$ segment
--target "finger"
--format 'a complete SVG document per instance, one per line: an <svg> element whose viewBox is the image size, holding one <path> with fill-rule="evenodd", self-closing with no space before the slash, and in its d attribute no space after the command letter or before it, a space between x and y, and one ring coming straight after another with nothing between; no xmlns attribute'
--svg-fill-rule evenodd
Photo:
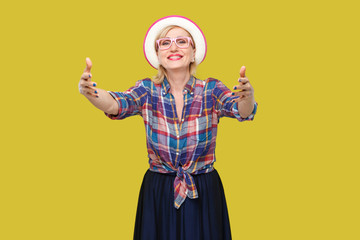
<svg viewBox="0 0 360 240"><path fill-rule="evenodd" d="M98 90L90 88L84 87L86 88L82 88L81 90L83 93L84 94L92 96L97 97L99 94Z"/></svg>
<svg viewBox="0 0 360 240"><path fill-rule="evenodd" d="M86 80L87 80L91 78L93 76L89 73L84 72L81 76L81 79Z"/></svg>
<svg viewBox="0 0 360 240"><path fill-rule="evenodd" d="M94 94L98 94L99 93L98 89L91 87L87 87L85 88L87 92Z"/></svg>
<svg viewBox="0 0 360 240"><path fill-rule="evenodd" d="M87 81L82 79L81 81L80 79L80 86L83 87L88 87L92 88L97 86L97 85L96 83L91 81Z"/></svg>
<svg viewBox="0 0 360 240"><path fill-rule="evenodd" d="M98 90L98 89L92 86L88 86L85 82L85 84L79 84L79 87L83 89L88 89L92 91Z"/></svg>
<svg viewBox="0 0 360 240"><path fill-rule="evenodd" d="M246 78L238 78L238 82L243 83L241 84L245 84L249 82L248 78L244 77Z"/></svg>
<svg viewBox="0 0 360 240"><path fill-rule="evenodd" d="M232 102L239 102L244 100L249 97L247 96L240 96L232 100L230 101Z"/></svg>
<svg viewBox="0 0 360 240"><path fill-rule="evenodd" d="M86 95L90 95L89 96L98 98L99 96L100 95L88 92L87 94L86 92Z"/></svg>
<svg viewBox="0 0 360 240"><path fill-rule="evenodd" d="M237 102L243 101L245 97L243 96L241 97L239 97L231 101L232 102L239 103Z"/></svg>
<svg viewBox="0 0 360 240"><path fill-rule="evenodd" d="M244 97L250 96L251 93L247 91L243 91L241 92L234 92L230 95L235 96L239 96L237 97L246 96Z"/></svg>
<svg viewBox="0 0 360 240"><path fill-rule="evenodd" d="M249 91L239 91L237 92L232 92L231 96L232 95L233 96L250 96L251 94L251 92Z"/></svg>
<svg viewBox="0 0 360 240"><path fill-rule="evenodd" d="M245 78L245 74L246 68L245 66L242 66L240 70L240 76L241 78Z"/></svg>
<svg viewBox="0 0 360 240"><path fill-rule="evenodd" d="M89 88L87 89L97 90L97 88L95 88L94 84L90 85L92 84L88 84L90 83L84 80L81 80L79 83L79 88L85 89Z"/></svg>
<svg viewBox="0 0 360 240"><path fill-rule="evenodd" d="M250 91L251 90L251 86L247 84L248 85L243 85L239 84L241 85L237 85L232 88L235 90L246 91Z"/></svg>
<svg viewBox="0 0 360 240"><path fill-rule="evenodd" d="M85 87L96 87L97 85L95 82L89 81L82 79L81 79L79 83L80 86Z"/></svg>
<svg viewBox="0 0 360 240"><path fill-rule="evenodd" d="M86 60L86 67L84 71L84 73L90 73L91 71L92 63L90 59L90 58L87 57Z"/></svg>

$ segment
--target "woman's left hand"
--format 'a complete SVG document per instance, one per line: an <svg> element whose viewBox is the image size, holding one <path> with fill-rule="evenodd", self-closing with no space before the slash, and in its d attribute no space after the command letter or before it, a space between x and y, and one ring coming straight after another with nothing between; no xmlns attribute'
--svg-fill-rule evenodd
<svg viewBox="0 0 360 240"><path fill-rule="evenodd" d="M239 85L234 86L233 89L238 91L232 93L233 96L238 96L240 97L231 101L235 102L248 101L254 99L254 90L248 79L245 75L246 67L244 66L242 66L240 70L240 78L238 79Z"/></svg>

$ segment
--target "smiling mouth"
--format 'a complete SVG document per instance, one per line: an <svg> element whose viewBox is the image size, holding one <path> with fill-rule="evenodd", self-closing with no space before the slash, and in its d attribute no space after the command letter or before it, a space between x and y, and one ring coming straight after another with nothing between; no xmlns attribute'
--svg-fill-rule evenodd
<svg viewBox="0 0 360 240"><path fill-rule="evenodd" d="M168 59L174 61L175 61L179 60L183 57L179 55L172 55L174 56L169 56Z"/></svg>

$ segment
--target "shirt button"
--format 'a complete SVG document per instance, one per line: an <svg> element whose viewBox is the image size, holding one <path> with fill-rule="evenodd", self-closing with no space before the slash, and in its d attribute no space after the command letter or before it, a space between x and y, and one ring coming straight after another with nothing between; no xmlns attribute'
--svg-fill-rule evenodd
<svg viewBox="0 0 360 240"><path fill-rule="evenodd" d="M194 93L192 92L189 94L194 95Z"/></svg>
<svg viewBox="0 0 360 240"><path fill-rule="evenodd" d="M179 138L179 135L177 135L177 138Z"/></svg>
<svg viewBox="0 0 360 240"><path fill-rule="evenodd" d="M179 155L179 152L176 152L176 155Z"/></svg>

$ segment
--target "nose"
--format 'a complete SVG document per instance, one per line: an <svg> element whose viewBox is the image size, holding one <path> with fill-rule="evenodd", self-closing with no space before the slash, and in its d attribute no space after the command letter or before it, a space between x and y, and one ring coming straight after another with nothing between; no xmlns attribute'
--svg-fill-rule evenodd
<svg viewBox="0 0 360 240"><path fill-rule="evenodd" d="M174 40L171 44L170 49L172 51L177 50L178 47L177 46Z"/></svg>

